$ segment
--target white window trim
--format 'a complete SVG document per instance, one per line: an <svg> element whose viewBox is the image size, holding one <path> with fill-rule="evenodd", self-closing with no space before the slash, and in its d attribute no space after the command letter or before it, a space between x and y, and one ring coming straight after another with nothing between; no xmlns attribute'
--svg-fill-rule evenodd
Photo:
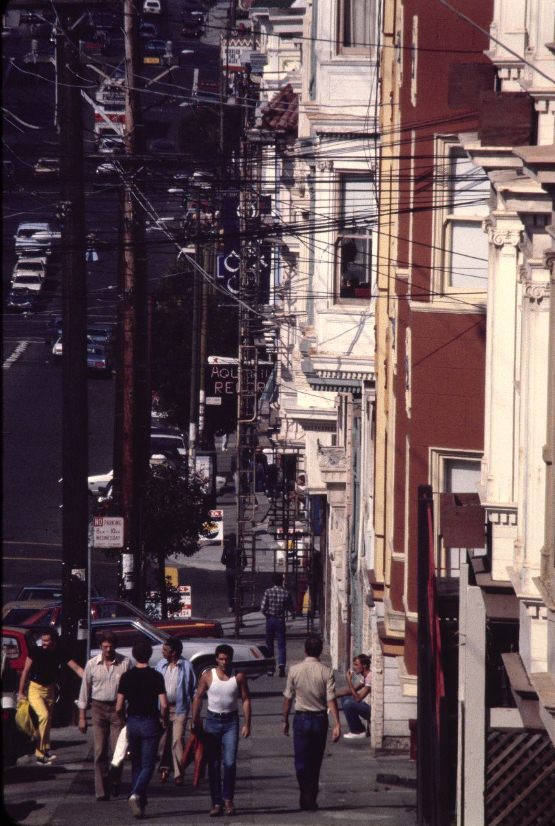
<svg viewBox="0 0 555 826"><path fill-rule="evenodd" d="M479 290L474 286L467 289L460 286L452 287L448 284L448 252L445 248L446 223L458 217L462 220L481 222L484 218L463 213L459 216L450 212L445 204L446 185L441 185L441 170L450 169L452 149L462 148L458 136L450 135L435 135L434 159L433 226L432 255L431 302L426 302L429 310L444 309L448 311L466 313L478 310L484 312L487 299L487 281L484 281L484 290Z"/></svg>
<svg viewBox="0 0 555 826"><path fill-rule="evenodd" d="M369 34L370 42L368 46L347 46L343 45L344 29L344 13L343 15L344 0L337 0L336 16L337 26L337 54L343 57L351 57L360 58L361 56L368 57L376 52L377 40L375 17L372 13L373 7L372 0L368 0L370 11L370 30Z"/></svg>
<svg viewBox="0 0 555 826"><path fill-rule="evenodd" d="M449 577L446 561L446 548L438 532L440 523L439 500L439 494L445 492L446 466L447 461L458 460L456 461L481 462L483 457L483 451L460 450L444 448L429 448L429 483L432 487L434 516L436 574L441 577Z"/></svg>

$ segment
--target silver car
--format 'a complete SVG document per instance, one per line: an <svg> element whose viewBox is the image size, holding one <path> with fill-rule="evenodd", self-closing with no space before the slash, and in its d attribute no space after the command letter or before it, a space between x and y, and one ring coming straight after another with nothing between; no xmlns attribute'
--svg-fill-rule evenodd
<svg viewBox="0 0 555 826"><path fill-rule="evenodd" d="M222 643L229 644L234 650L233 665L234 674L242 670L249 678L256 678L275 668L275 658L268 657L265 649L252 641L222 638L197 638L188 640L181 640L183 644L183 654L191 663L198 678L207 668L215 667L215 648ZM135 643L145 638L153 645L153 654L149 665L154 666L162 657L162 645L170 635L142 620L127 617L91 620L91 656L100 653L98 641L100 631L111 630L116 636L118 641L117 650L132 659L132 648Z"/></svg>

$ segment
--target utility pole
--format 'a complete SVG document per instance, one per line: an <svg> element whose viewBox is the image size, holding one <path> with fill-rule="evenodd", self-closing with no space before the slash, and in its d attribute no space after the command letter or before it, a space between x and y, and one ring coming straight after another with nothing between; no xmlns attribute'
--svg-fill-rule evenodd
<svg viewBox="0 0 555 826"><path fill-rule="evenodd" d="M200 370L199 349L200 289L200 274L195 266L193 268L192 275L193 281L191 351L190 376L188 459L188 475L194 475L196 471L197 432L199 396L198 390L199 386L199 374ZM197 202L196 209L195 263L201 267L200 239L200 188L196 193Z"/></svg>
<svg viewBox="0 0 555 826"><path fill-rule="evenodd" d="M65 36L58 41L59 65L61 80L59 92L60 150L62 193L59 215L62 228L62 243L61 250L63 326L62 385L62 469L63 473L62 560L62 586L63 594L62 635L73 655L84 664L86 653L87 624L88 536L88 427L86 349L86 296L85 227L83 165L83 144L78 39L72 26L73 11L69 10L63 24Z"/></svg>
<svg viewBox="0 0 555 826"><path fill-rule="evenodd" d="M116 424L118 440L115 444L114 483L116 506L120 508L124 523L124 545L120 573L120 593L137 605L142 605L144 600L141 566L141 508L148 465L150 420L150 398L148 398L146 260L143 216L135 198L134 190L139 184L139 166L135 156L143 150L143 128L137 83L139 73L137 12L133 0L124 0L125 70L125 99L126 127L124 139L125 155L117 162L121 164L123 177L122 198L121 265L120 285L122 293L120 308L120 386L117 398L121 406L119 428Z"/></svg>

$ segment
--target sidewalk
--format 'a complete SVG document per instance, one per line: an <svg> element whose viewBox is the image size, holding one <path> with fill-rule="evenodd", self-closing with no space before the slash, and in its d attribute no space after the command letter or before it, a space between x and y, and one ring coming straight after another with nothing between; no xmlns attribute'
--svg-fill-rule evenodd
<svg viewBox="0 0 555 826"><path fill-rule="evenodd" d="M344 821L363 824L385 823L389 826L413 826L416 822L415 764L405 756L377 756L372 753L367 740L328 742L321 777L320 810L316 813L298 811L298 789L294 773L292 737L283 737L281 725L282 693L286 681L276 677L264 677L251 682L253 709L252 737L240 742L236 797L238 815L234 821L238 825L247 824L302 826L309 823L325 826ZM124 770L122 796L109 802L96 802L94 795L91 730L84 736L75 728L53 729L53 743L59 759L51 766L37 766L30 757L21 758L17 767L6 771L4 778L4 809L12 821L29 826L94 826L103 821L113 826L135 823L126 801L130 776L129 764ZM207 779L196 789L192 789L192 773L189 767L183 788L159 784L156 775L151 784L146 820L161 826L182 826L184 819L189 826L207 824L210 805ZM288 628L288 661L302 660L306 620L294 619ZM263 633L262 615L249 615L244 637L260 637ZM347 730L342 718L343 733Z"/></svg>

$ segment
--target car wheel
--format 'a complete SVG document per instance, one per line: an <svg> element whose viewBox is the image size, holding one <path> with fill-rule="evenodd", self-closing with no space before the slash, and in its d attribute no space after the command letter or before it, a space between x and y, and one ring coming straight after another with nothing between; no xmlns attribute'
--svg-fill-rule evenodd
<svg viewBox="0 0 555 826"><path fill-rule="evenodd" d="M206 657L192 662L192 663L197 681L200 679L201 675L212 668L216 667L216 663L214 658Z"/></svg>

